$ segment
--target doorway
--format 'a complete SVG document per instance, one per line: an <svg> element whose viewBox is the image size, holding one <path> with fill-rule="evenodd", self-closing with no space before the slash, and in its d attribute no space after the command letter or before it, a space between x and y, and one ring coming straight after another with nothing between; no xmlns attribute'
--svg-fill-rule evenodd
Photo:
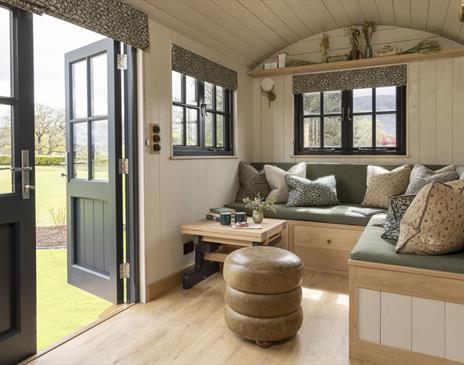
<svg viewBox="0 0 464 365"><path fill-rule="evenodd" d="M12 363L47 347L93 321L119 304L137 302L136 214L137 198L136 192L137 178L135 133L135 50L97 34L48 16L37 16L0 3L0 259L1 272L0 289L4 294L0 300L0 363Z"/></svg>

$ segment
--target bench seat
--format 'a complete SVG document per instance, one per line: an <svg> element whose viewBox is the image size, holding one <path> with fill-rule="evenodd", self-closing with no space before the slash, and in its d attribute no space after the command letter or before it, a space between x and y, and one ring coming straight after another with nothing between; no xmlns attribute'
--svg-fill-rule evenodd
<svg viewBox="0 0 464 365"><path fill-rule="evenodd" d="M431 256L427 256L407 254L396 254L394 242L382 239L383 227L377 226L385 217L384 213L373 216L351 253L350 257L354 260L402 266L464 274L464 252L453 254Z"/></svg>
<svg viewBox="0 0 464 365"><path fill-rule="evenodd" d="M265 211L265 217L290 220L303 221L307 221L327 223L347 225L366 226L370 219L370 217L353 211L353 209L360 208L362 207L358 204L343 204L331 207L288 207L282 204L276 204L276 213L269 211ZM252 211L246 208L244 203L237 202L226 205L226 207L239 211L243 211L250 215L251 215Z"/></svg>

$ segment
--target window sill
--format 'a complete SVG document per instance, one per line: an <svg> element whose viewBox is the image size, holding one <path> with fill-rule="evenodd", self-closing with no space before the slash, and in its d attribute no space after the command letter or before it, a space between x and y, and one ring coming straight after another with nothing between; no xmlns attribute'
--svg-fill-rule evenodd
<svg viewBox="0 0 464 365"><path fill-rule="evenodd" d="M350 159L371 158L380 158L378 159L386 158L390 158L392 157L400 159L409 159L413 156L392 153L390 154L354 154L350 155L336 154L304 154L290 155L290 158L305 158L309 157L316 158L345 158Z"/></svg>
<svg viewBox="0 0 464 365"><path fill-rule="evenodd" d="M235 155L198 155L196 156L171 156L170 159L173 160L204 160L223 159L238 159L239 157Z"/></svg>

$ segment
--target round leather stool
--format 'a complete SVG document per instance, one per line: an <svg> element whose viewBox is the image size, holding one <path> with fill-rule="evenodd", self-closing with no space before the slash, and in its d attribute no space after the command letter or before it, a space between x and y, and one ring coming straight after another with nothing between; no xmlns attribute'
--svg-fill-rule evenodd
<svg viewBox="0 0 464 365"><path fill-rule="evenodd" d="M303 264L297 256L286 250L278 248L265 246L259 246L239 249L228 255L225 261L223 271L226 284L225 301L225 319L228 326L232 331L244 338L255 341L259 345L265 347L270 346L274 342L293 337L301 327L303 319L303 313L301 307L302 294L301 287L303 272Z"/></svg>

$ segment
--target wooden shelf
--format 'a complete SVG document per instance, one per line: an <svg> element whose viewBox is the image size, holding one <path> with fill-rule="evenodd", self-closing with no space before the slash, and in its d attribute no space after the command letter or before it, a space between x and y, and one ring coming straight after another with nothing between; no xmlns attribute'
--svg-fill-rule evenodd
<svg viewBox="0 0 464 365"><path fill-rule="evenodd" d="M398 55L378 57L374 58L348 61L344 61L328 63L307 65L267 70L249 70L248 75L252 77L265 77L283 75L301 74L337 70L387 65L435 59L464 56L464 47L460 48L453 48L445 49L433 54L423 54L419 53Z"/></svg>

